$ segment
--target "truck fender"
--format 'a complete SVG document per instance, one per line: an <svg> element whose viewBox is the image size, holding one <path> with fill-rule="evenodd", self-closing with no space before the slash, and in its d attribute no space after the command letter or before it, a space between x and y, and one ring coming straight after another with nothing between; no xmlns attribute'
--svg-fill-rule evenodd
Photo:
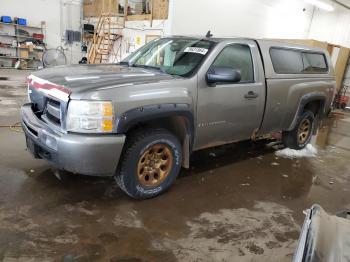
<svg viewBox="0 0 350 262"><path fill-rule="evenodd" d="M302 96L299 102L299 104L296 112L291 125L288 130L289 131L294 129L297 123L298 118L302 113L305 107L309 102L316 101L320 101L320 106L318 114L321 116L324 114L324 109L326 100L326 96L324 93L320 92L311 92L313 93L304 94L306 95Z"/></svg>
<svg viewBox="0 0 350 262"><path fill-rule="evenodd" d="M184 157L183 167L189 167L189 157L192 151L192 147L194 143L194 117L189 104L166 104L150 105L136 108L129 110L124 113L117 119L116 124L118 134L126 134L129 130L135 126L140 123L144 123L150 121L170 117L179 116L183 117L186 121L186 134L183 141L181 141L183 145Z"/></svg>

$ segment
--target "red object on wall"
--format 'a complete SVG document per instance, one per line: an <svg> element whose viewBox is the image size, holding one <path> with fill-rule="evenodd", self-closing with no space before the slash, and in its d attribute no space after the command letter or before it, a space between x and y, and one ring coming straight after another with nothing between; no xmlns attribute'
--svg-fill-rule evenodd
<svg viewBox="0 0 350 262"><path fill-rule="evenodd" d="M33 33L33 38L40 40L43 40L44 39L44 35L43 34Z"/></svg>

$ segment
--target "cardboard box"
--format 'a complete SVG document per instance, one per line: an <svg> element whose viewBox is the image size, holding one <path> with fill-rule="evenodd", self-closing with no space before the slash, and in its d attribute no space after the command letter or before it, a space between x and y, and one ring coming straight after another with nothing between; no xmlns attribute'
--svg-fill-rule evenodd
<svg viewBox="0 0 350 262"><path fill-rule="evenodd" d="M28 58L29 57L29 53L28 50L21 50L20 53L20 58Z"/></svg>
<svg viewBox="0 0 350 262"><path fill-rule="evenodd" d="M21 61L20 64L20 68L23 69L27 69L28 65L29 64L25 61Z"/></svg>
<svg viewBox="0 0 350 262"><path fill-rule="evenodd" d="M43 54L43 52L42 52L38 51L40 52L35 52L35 58L39 60L42 60Z"/></svg>

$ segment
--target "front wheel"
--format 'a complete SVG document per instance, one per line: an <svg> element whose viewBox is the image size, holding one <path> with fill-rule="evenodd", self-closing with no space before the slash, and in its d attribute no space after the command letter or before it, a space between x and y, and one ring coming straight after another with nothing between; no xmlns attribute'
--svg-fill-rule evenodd
<svg viewBox="0 0 350 262"><path fill-rule="evenodd" d="M124 152L122 157L120 166L116 175L116 180L119 187L131 197L137 199L146 199L154 197L164 192L172 185L181 169L182 157L182 150L180 142L175 136L165 129L149 129L134 133L128 138Z"/></svg>
<svg viewBox="0 0 350 262"><path fill-rule="evenodd" d="M313 133L315 118L314 114L310 111L305 111L298 119L297 123L294 129L290 131L286 132L283 132L283 137L282 137L284 145L292 149L300 150L304 148L310 141Z"/></svg>

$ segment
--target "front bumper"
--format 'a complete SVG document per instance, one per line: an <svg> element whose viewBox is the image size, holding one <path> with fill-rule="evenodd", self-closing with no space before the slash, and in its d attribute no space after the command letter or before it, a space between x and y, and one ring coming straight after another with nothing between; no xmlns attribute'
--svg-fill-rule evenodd
<svg viewBox="0 0 350 262"><path fill-rule="evenodd" d="M32 106L30 103L22 106L21 110L22 120L22 125L26 138L28 150L37 158L42 158L48 161L57 168L76 173L94 176L111 176L115 174L119 159L121 155L125 139L125 135L90 135L63 133L54 130L36 116L32 110Z"/></svg>

